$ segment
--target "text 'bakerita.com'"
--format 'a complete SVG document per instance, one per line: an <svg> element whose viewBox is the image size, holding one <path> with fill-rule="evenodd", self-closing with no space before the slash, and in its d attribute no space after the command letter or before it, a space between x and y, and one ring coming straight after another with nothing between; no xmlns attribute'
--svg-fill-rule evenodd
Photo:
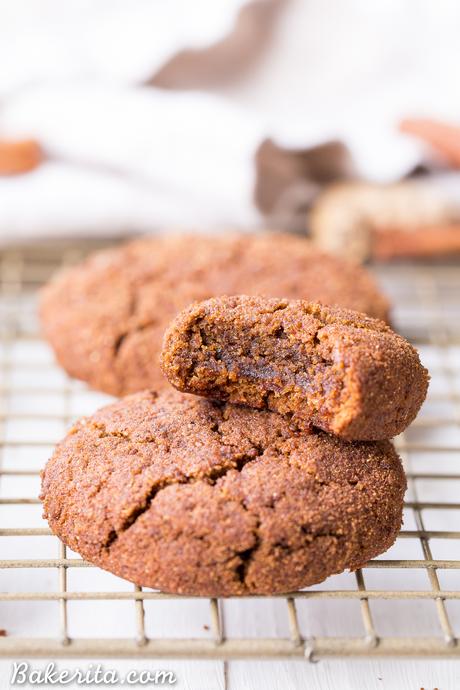
<svg viewBox="0 0 460 690"><path fill-rule="evenodd" d="M105 668L100 664L90 664L83 668L59 668L54 661L41 668L34 668L27 662L22 661L12 663L10 681L11 685L35 685L39 686L54 685L69 685L74 684L83 686L112 685L151 685L164 686L173 685L178 681L175 673L169 670L159 669L132 669L123 674L112 668Z"/></svg>

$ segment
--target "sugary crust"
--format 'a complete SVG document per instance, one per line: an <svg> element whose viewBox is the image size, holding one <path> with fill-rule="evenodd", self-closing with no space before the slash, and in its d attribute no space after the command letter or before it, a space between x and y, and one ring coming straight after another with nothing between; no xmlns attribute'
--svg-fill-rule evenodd
<svg viewBox="0 0 460 690"><path fill-rule="evenodd" d="M307 240L293 236L266 233L258 235L229 234L221 237L187 236L161 236L138 240L117 248L96 253L81 264L58 275L42 292L40 311L44 334L53 347L58 361L70 375L86 381L94 388L117 395L138 391L147 387L162 388L168 386L157 364L164 330L178 312L192 302L223 294L252 294L281 295L287 298L305 298L356 309L384 319L388 319L388 304L364 269L319 252Z"/></svg>
<svg viewBox="0 0 460 690"><path fill-rule="evenodd" d="M297 422L306 422L348 440L378 440L392 437L403 431L415 417L426 396L429 376L412 345L382 322L350 310L326 307L305 301L243 296L215 298L192 305L179 314L166 331L161 359L163 370L173 387L185 392L289 415Z"/></svg>
<svg viewBox="0 0 460 690"><path fill-rule="evenodd" d="M147 390L104 408L90 418L77 423L56 450L42 474L43 511L54 533L89 561L138 584L184 594L214 596L284 592L310 585L347 568L355 569L393 544L401 524L405 477L400 461L389 441L373 443L346 443L318 431L299 431L279 414L213 402L172 392L159 395Z"/></svg>

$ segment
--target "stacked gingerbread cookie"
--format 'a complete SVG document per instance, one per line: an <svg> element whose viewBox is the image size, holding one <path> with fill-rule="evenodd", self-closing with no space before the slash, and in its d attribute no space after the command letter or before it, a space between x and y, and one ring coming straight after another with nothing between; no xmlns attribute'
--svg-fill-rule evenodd
<svg viewBox="0 0 460 690"><path fill-rule="evenodd" d="M124 398L76 424L56 450L42 474L42 497L45 514L54 533L88 560L138 584L177 593L217 596L285 592L311 585L347 568L356 568L392 545L400 529L406 481L400 460L388 439L402 431L414 418L426 394L428 377L413 347L380 320L340 307L328 307L299 298L327 292L330 303L372 302L372 289L379 309L385 304L365 272L319 254L301 239L278 236L255 238L235 236L219 240L186 239L146 240L100 254L56 279L45 291L41 308L45 328L62 362L66 341L71 372L109 392L149 388ZM130 354L122 368L113 365L124 346ZM160 377L157 356L166 377L153 391L149 386ZM259 294L276 294L277 289L288 298L263 297ZM369 290L359 298L359 282ZM162 347L158 339L168 321ZM233 292L233 296L205 298Z"/></svg>

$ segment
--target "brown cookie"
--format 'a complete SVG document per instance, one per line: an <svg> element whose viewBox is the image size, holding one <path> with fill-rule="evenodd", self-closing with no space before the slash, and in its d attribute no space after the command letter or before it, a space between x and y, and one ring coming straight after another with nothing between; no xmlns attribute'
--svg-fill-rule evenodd
<svg viewBox="0 0 460 690"><path fill-rule="evenodd" d="M347 443L318 431L306 432L290 427L286 419L274 413L218 403L169 391L160 395L147 391L126 398L77 423L56 450L42 474L42 502L51 528L66 544L93 563L135 583L181 594L217 596L283 592L305 587L347 568L355 569L393 544L401 524L405 478L400 460L389 442Z"/></svg>
<svg viewBox="0 0 460 690"><path fill-rule="evenodd" d="M54 349L58 360L70 375L88 382L94 388L117 395L140 390L167 386L158 362L164 330L174 316L191 302L223 294L263 294L293 298L304 298L353 308L386 319L389 305L365 270L319 252L305 239L287 235L240 235L232 234L218 237L188 236L162 236L138 240L123 246L94 254L82 264L59 275L42 291L41 316L44 332Z"/></svg>
<svg viewBox="0 0 460 690"><path fill-rule="evenodd" d="M298 422L308 423L348 440L378 440L392 437L403 431L415 417L426 396L429 374L421 364L415 348L381 321L353 311L297 300L241 296L215 298L190 306L178 315L166 332L161 359L163 371L172 385L181 391L261 409L267 409L288 415Z"/></svg>

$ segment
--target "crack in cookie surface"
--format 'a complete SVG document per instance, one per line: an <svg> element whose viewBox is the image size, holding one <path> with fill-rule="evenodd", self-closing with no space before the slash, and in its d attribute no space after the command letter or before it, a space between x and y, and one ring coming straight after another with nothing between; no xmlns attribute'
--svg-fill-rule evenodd
<svg viewBox="0 0 460 690"><path fill-rule="evenodd" d="M400 526L405 482L400 462L389 443L345 443L319 432L303 432L276 414L207 401L174 393L159 395L147 391L115 403L77 424L55 451L43 473L42 494L45 514L54 533L88 560L136 583L173 592L219 596L287 591L310 584L374 556L392 543Z"/></svg>

